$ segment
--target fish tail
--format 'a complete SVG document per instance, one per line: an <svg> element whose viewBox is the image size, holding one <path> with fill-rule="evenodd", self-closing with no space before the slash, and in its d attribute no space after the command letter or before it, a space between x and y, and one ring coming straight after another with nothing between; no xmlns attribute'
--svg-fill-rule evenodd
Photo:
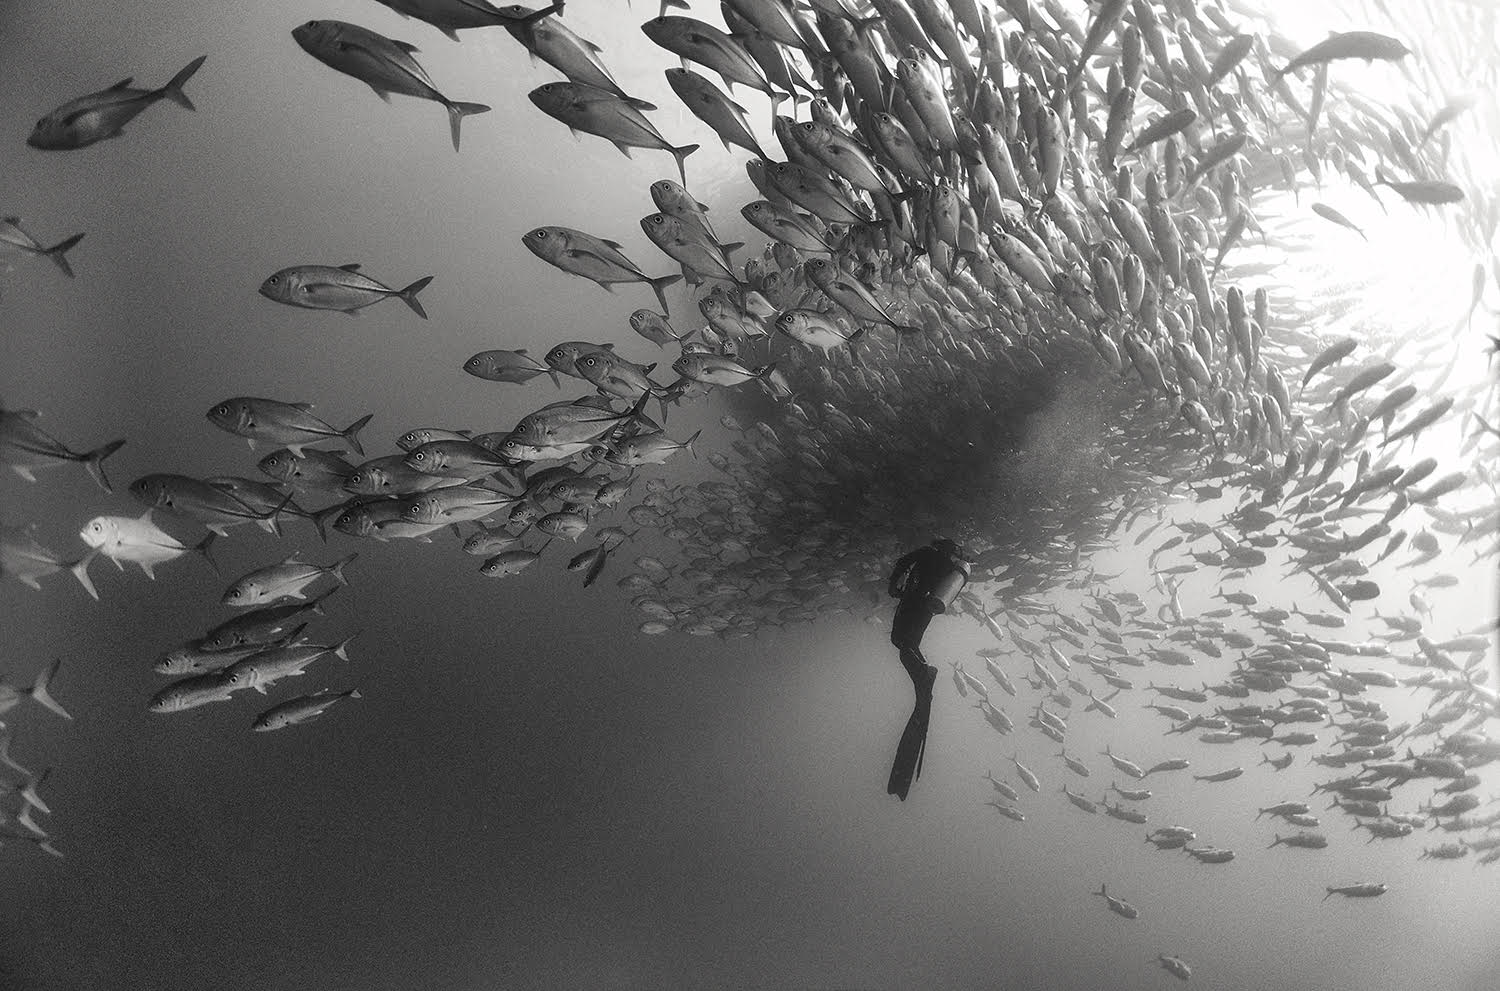
<svg viewBox="0 0 1500 991"><path fill-rule="evenodd" d="M372 418L374 414L367 414L340 432L353 451L361 457L365 456L365 452L358 440L358 432L365 427Z"/></svg>
<svg viewBox="0 0 1500 991"><path fill-rule="evenodd" d="M206 56L201 56L191 62L174 76L161 90L157 91L158 96L167 98L190 111L195 111L196 107L184 91L183 87L186 83L201 67L206 60Z"/></svg>
<svg viewBox="0 0 1500 991"><path fill-rule="evenodd" d="M94 600L99 601L99 595L87 571L88 567L97 556L99 552L97 548L92 550L77 561L67 566L69 570Z"/></svg>
<svg viewBox="0 0 1500 991"><path fill-rule="evenodd" d="M1330 898L1332 894L1336 893L1337 889L1330 886L1326 886L1326 893L1323 900L1326 901L1329 896Z"/></svg>
<svg viewBox="0 0 1500 991"><path fill-rule="evenodd" d="M21 789L20 793L25 803L50 816L51 811L36 789L45 782L50 775L51 767L45 769L39 776L30 776L25 786Z"/></svg>
<svg viewBox="0 0 1500 991"><path fill-rule="evenodd" d="M113 489L104 472L102 464L103 460L121 448L125 443L125 439L118 439L85 454L83 460L86 468L104 490L108 493L113 493Z"/></svg>
<svg viewBox="0 0 1500 991"><path fill-rule="evenodd" d="M357 559L359 555L354 552L332 565L329 572L340 585L347 585L348 582L343 573L343 569Z"/></svg>
<svg viewBox="0 0 1500 991"><path fill-rule="evenodd" d="M332 648L332 653L347 662L350 660L346 651L348 644L363 631L358 631L345 638Z"/></svg>
<svg viewBox="0 0 1500 991"><path fill-rule="evenodd" d="M553 14L562 15L565 5L564 0L558 0L549 6L536 11L518 19L505 21L512 27L520 27L534 23Z"/></svg>
<svg viewBox="0 0 1500 991"><path fill-rule="evenodd" d="M210 553L210 547L217 538L217 534L209 532L204 539L192 548L193 551L200 553L215 571L217 574L220 570Z"/></svg>
<svg viewBox="0 0 1500 991"><path fill-rule="evenodd" d="M477 103L451 101L445 104L448 111L452 141L455 151L459 151L460 139L460 127L462 119L466 116L481 114L491 110L490 106Z"/></svg>
<svg viewBox="0 0 1500 991"><path fill-rule="evenodd" d="M674 274L646 280L657 297L664 313L670 313L665 294L665 289L683 279L682 274Z"/></svg>
<svg viewBox="0 0 1500 991"><path fill-rule="evenodd" d="M66 258L66 253L79 243L84 237L84 233L78 233L49 248L45 249L40 253L50 258L70 279L75 276Z"/></svg>
<svg viewBox="0 0 1500 991"><path fill-rule="evenodd" d="M427 314L417 298L417 294L421 292L433 279L432 275L417 280L395 294L412 309L422 319L427 319Z"/></svg>
<svg viewBox="0 0 1500 991"><path fill-rule="evenodd" d="M56 658L48 667L38 674L28 694L39 704L67 720L74 719L51 695L48 690L49 683L56 674L60 666L61 658Z"/></svg>
<svg viewBox="0 0 1500 991"><path fill-rule="evenodd" d="M699 144L689 144L682 146L669 146L667 150L672 154L677 163L682 181L683 185L686 186L685 170L685 159L689 155L700 148Z"/></svg>
<svg viewBox="0 0 1500 991"><path fill-rule="evenodd" d="M701 434L701 428L685 441L683 446L695 460L697 457L694 448L695 443Z"/></svg>

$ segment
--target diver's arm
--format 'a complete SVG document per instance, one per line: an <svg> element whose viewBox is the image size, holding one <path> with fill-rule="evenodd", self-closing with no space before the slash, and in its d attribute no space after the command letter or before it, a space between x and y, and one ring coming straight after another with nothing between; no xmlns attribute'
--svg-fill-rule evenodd
<svg viewBox="0 0 1500 991"><path fill-rule="evenodd" d="M899 598L902 594L904 583L909 573L920 557L922 549L920 548L903 556L897 561L891 574L888 586L888 593L891 598Z"/></svg>

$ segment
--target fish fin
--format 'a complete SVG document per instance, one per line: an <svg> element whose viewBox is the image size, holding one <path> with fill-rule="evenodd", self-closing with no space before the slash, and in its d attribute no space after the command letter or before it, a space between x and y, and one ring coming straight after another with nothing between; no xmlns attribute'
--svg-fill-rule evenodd
<svg viewBox="0 0 1500 991"><path fill-rule="evenodd" d="M133 77L126 77L126 78L108 88L110 92L129 88L133 82Z"/></svg>
<svg viewBox="0 0 1500 991"><path fill-rule="evenodd" d="M458 43L460 39L455 30L447 27L439 28L439 30L451 40Z"/></svg>
<svg viewBox="0 0 1500 991"><path fill-rule="evenodd" d="M632 158L630 150L628 146L621 142L615 141L614 144L627 158Z"/></svg>
<svg viewBox="0 0 1500 991"><path fill-rule="evenodd" d="M157 94L170 99L187 110L195 111L196 107L186 94L183 87L190 78L196 73L206 60L206 56L200 56L191 62L174 76Z"/></svg>
<svg viewBox="0 0 1500 991"><path fill-rule="evenodd" d="M357 631L341 641L332 648L331 652L348 663L349 659L346 650L347 646L361 631Z"/></svg>
<svg viewBox="0 0 1500 991"><path fill-rule="evenodd" d="M348 565L354 562L359 556L356 551L332 565L328 573L341 585L349 584L343 574L343 569Z"/></svg>
<svg viewBox="0 0 1500 991"><path fill-rule="evenodd" d="M66 258L66 252L70 250L84 238L85 234L79 233L68 238L49 248L43 250L42 254L48 257L70 278L75 277L72 269Z"/></svg>
<svg viewBox="0 0 1500 991"><path fill-rule="evenodd" d="M367 414L339 433L358 456L365 457L365 452L358 440L357 433L373 419L373 414ZM409 306L415 300L408 300Z"/></svg>
<svg viewBox="0 0 1500 991"><path fill-rule="evenodd" d="M446 104L450 120L450 126L452 141L455 151L459 151L461 121L464 117L489 112L491 107L483 104L467 102L450 102Z"/></svg>
<svg viewBox="0 0 1500 991"><path fill-rule="evenodd" d="M416 54L420 52L419 48L413 44L407 42L391 39L392 44L397 48L407 54Z"/></svg>
<svg viewBox="0 0 1500 991"><path fill-rule="evenodd" d="M427 315L417 298L417 294L431 282L434 277L428 276L415 281L400 291L397 295L422 319L427 319Z"/></svg>
<svg viewBox="0 0 1500 991"><path fill-rule="evenodd" d="M391 103L390 94L386 91L379 88L372 83L369 83L372 90L380 99L388 104Z"/></svg>
<svg viewBox="0 0 1500 991"><path fill-rule="evenodd" d="M57 658L45 669L37 675L32 687L28 692L34 701L67 720L73 719L51 695L48 690L49 683L56 674L60 666L61 659Z"/></svg>
<svg viewBox="0 0 1500 991"><path fill-rule="evenodd" d="M644 111L655 111L659 109L656 105L644 100L627 96L623 97L624 102L633 108Z"/></svg>
<svg viewBox="0 0 1500 991"><path fill-rule="evenodd" d="M701 428L683 443L682 447L688 451L691 456L695 459L697 458L694 448L695 443L701 434Z"/></svg>
<svg viewBox="0 0 1500 991"><path fill-rule="evenodd" d="M700 148L699 144L690 144L682 146L669 146L667 150L672 154L677 163L681 179L684 186L686 185L685 168L685 159L689 155Z"/></svg>
<svg viewBox="0 0 1500 991"><path fill-rule="evenodd" d="M35 482L36 478L29 469L23 466L11 465L12 468L20 477L29 482Z"/></svg>
<svg viewBox="0 0 1500 991"><path fill-rule="evenodd" d="M36 808L43 813L50 815L51 811L37 791L37 787L44 783L50 774L51 767L45 769L39 776L30 777L26 784L19 793L26 804Z"/></svg>
<svg viewBox="0 0 1500 991"><path fill-rule="evenodd" d="M351 272L358 272L361 267L361 263L348 263L337 267L342 271Z"/></svg>
<svg viewBox="0 0 1500 991"><path fill-rule="evenodd" d="M670 313L664 292L667 287L683 279L681 274L673 274L658 278L646 280L656 295L664 312Z"/></svg>
<svg viewBox="0 0 1500 991"><path fill-rule="evenodd" d="M511 26L522 26L534 23L553 14L562 15L565 5L564 0L559 0L549 6L535 11L520 18L507 21ZM597 48L587 42L583 43L598 52Z"/></svg>

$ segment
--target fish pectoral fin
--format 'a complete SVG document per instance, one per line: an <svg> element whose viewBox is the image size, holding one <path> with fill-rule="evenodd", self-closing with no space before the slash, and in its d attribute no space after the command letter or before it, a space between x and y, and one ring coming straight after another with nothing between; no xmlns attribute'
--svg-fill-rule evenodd
<svg viewBox="0 0 1500 991"><path fill-rule="evenodd" d="M130 87L133 82L133 77L127 77L109 88L110 91L122 90Z"/></svg>
<svg viewBox="0 0 1500 991"><path fill-rule="evenodd" d="M392 39L392 44L402 51L408 54L415 54L421 52L418 47L410 43Z"/></svg>
<svg viewBox="0 0 1500 991"><path fill-rule="evenodd" d="M142 570L149 579L154 581L154 572L152 567L148 562L140 561L142 562L137 562Z"/></svg>
<svg viewBox="0 0 1500 991"><path fill-rule="evenodd" d="M15 473L28 482L35 482L36 480L30 469L23 466L15 465L11 466Z"/></svg>
<svg viewBox="0 0 1500 991"><path fill-rule="evenodd" d="M340 270L348 272L357 272L361 267L361 263L351 263L338 266Z"/></svg>

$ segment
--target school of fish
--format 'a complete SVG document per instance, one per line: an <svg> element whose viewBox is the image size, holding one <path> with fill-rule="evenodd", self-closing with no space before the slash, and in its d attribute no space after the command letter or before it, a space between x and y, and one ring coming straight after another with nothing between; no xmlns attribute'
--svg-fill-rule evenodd
<svg viewBox="0 0 1500 991"><path fill-rule="evenodd" d="M1493 618L1459 630L1432 627L1432 598L1459 580L1433 569L1462 551L1492 562L1500 548L1494 378L1471 371L1500 345L1485 298L1500 299L1500 261L1490 255L1500 204L1446 128L1476 101L1384 107L1339 82L1347 60L1389 61L1431 93L1440 77L1423 63L1418 20L1402 39L1355 25L1307 49L1292 44L1247 3L1139 0L1092 3L954 0L724 0L723 27L665 11L641 29L682 64L664 73L675 95L726 147L742 150L758 197L736 211L770 242L740 263L714 226L737 207L694 197L689 136L663 135L648 116L659 108L620 90L596 45L569 30L563 2L540 10L456 0L380 0L446 34L499 26L564 77L529 94L540 114L620 148L667 152L677 175L651 183L641 228L662 256L633 261L611 237L555 225L512 233L541 261L607 289L639 282L658 308L537 356L503 342L464 361L461 372L504 386L571 390L516 422L409 428L395 451L368 458L359 434L374 414L328 418L305 401L230 396L204 412L213 426L250 442L262 478L145 475L128 486L139 510L84 521L76 554L56 554L19 525L4 526L0 568L29 586L67 570L97 599L89 566L100 555L147 575L248 525L276 534L299 519L325 539L459 541L486 578L564 566L591 587L614 561L646 634L731 638L850 612L886 624L885 573L897 555L939 533L960 539L974 567L957 609L994 635L970 665L951 661L953 686L1000 736L1034 730L1056 742L1057 768L1031 768L1001 749L989 805L1015 823L1073 808L1127 823L1120 836L1222 866L1236 854L1150 816L1152 788L1319 766L1327 809L1294 799L1254 811L1280 821L1265 840L1296 855L1325 848L1335 811L1373 844L1439 830L1452 839L1412 856L1500 861L1500 803L1479 796L1500 754ZM1354 331L1342 296L1307 296L1277 284L1278 255L1366 232L1323 198L1352 190L1389 212L1416 211L1475 256L1471 302L1450 332L1397 333L1366 320ZM321 657L345 658L352 636L321 644L304 633L358 552L319 563L294 552L233 580L221 598L235 615L160 656L153 714L189 710L300 677ZM490 109L442 94L405 43L343 21L310 21L292 33L306 53L373 88L442 104L457 152L460 122ZM260 294L285 305L350 313L395 297L421 318L430 275L388 285L351 264L297 264L265 277ZM27 143L54 152L120 136L126 122L163 99L194 110L184 91L202 57L155 91L121 83L43 116ZM0 458L20 476L79 463L110 493L103 466L124 440L80 451L46 433L31 410L0 409ZM1141 762L1117 751L1069 752L1069 725L1151 710L1164 719L1164 741L1196 740L1191 756ZM44 778L12 761L1 736L3 834L60 854L36 820ZM265 732L308 722L361 690L332 685L271 704L250 725ZM0 222L0 244L75 274L67 256L83 234L44 247L13 218ZM1120 591L1094 559L1125 545L1153 596ZM66 718L47 688L55 663L26 692L0 686L0 715L26 697ZM1322 896L1379 897L1384 882L1327 877ZM686 454L713 468L695 484L652 470ZM1396 723L1386 707L1399 691L1424 697L1420 718ZM1288 599L1264 602L1240 583L1275 572ZM1388 559L1413 586L1405 595L1368 576ZM753 122L734 86L764 95L772 116ZM1094 891L1123 920L1151 913L1117 895ZM200 537L174 537L157 518L197 524ZM1162 953L1160 967L1187 981L1190 964Z"/></svg>

